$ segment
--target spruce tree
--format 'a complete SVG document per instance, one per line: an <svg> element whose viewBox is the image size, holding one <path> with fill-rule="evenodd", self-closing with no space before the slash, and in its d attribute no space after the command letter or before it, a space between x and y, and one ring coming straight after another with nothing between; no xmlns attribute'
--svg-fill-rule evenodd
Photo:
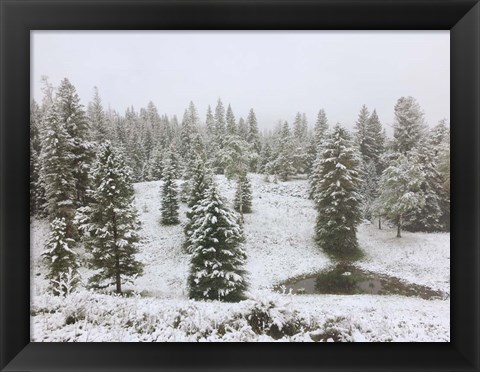
<svg viewBox="0 0 480 372"><path fill-rule="evenodd" d="M43 259L48 269L47 279L49 279L51 291L56 295L68 295L73 291L79 282L77 256L74 251L75 241L67 236L67 226L65 218L54 218L50 225L51 231L49 239L42 254Z"/></svg>
<svg viewBox="0 0 480 372"><path fill-rule="evenodd" d="M394 109L395 113L395 117L393 126L394 128L394 150L399 153L405 155L417 145L424 134L425 126L423 117L424 115L417 101L412 97L401 97L397 102Z"/></svg>
<svg viewBox="0 0 480 372"><path fill-rule="evenodd" d="M449 212L449 197L445 195L446 192L442 184L442 177L439 173L437 159L434 144L431 138L424 138L420 143L417 149L411 151L411 156L415 158L424 176L424 179L421 185L421 189L425 202L423 208L414 210L404 216L404 229L410 231L438 232L447 230L447 226L445 226L443 216Z"/></svg>
<svg viewBox="0 0 480 372"><path fill-rule="evenodd" d="M175 178L175 170L174 165L168 162L165 167L163 181L164 181L162 189L161 223L165 225L174 225L180 223L179 216L178 193Z"/></svg>
<svg viewBox="0 0 480 372"><path fill-rule="evenodd" d="M190 270L188 281L189 297L196 300L216 300L228 302L237 302L245 299L245 292L247 288L246 273L244 268L246 261L246 254L242 246L243 234L241 227L237 224L235 214L229 210L217 192L216 188L213 184L206 192L205 198L193 209L196 217L193 223L190 249L192 252Z"/></svg>
<svg viewBox="0 0 480 372"><path fill-rule="evenodd" d="M184 248L187 253L192 253L188 250L192 245L191 237L193 232L192 227L194 222L198 217L197 213L201 213L201 211L195 208L205 197L205 193L212 183L212 177L205 167L204 162L197 158L196 165L191 184L191 193L188 202L189 209L186 214L187 222L184 227L185 241L183 245Z"/></svg>
<svg viewBox="0 0 480 372"><path fill-rule="evenodd" d="M134 197L131 170L127 165L121 153L108 141L100 147L96 161L92 168L93 188L89 192L89 197L91 201L88 206L79 209L77 220L79 227L85 234L85 247L91 255L90 265L98 271L90 280L92 286L100 288L115 285L116 293L122 293L122 284L143 273L143 265L134 257L138 253L139 243L139 223L136 211L133 204Z"/></svg>
<svg viewBox="0 0 480 372"><path fill-rule="evenodd" d="M277 146L277 157L275 161L275 173L279 176L280 180L285 181L289 179L291 175L295 174L296 170L294 167L294 147L293 140L288 123L286 120L281 129L280 135L278 139Z"/></svg>
<svg viewBox="0 0 480 372"><path fill-rule="evenodd" d="M76 184L76 205L85 205L85 194L88 187L89 178L88 173L93 157L93 153L92 146L89 140L89 128L86 115L75 88L68 79L64 78L58 87L55 104L59 117L69 137L70 151L72 155L71 164Z"/></svg>
<svg viewBox="0 0 480 372"><path fill-rule="evenodd" d="M236 135L237 131L236 122L234 114L230 104L229 104L227 109L226 116L226 133L229 135Z"/></svg>
<svg viewBox="0 0 480 372"><path fill-rule="evenodd" d="M320 169L314 164L319 161L320 161L319 157L321 157L321 147L327 134L328 130L328 120L324 109L321 109L318 114L317 119L315 124L313 136L310 142L307 161L307 171L309 175L310 192L309 196L313 199L314 187L317 183L316 177L318 176L316 170Z"/></svg>
<svg viewBox="0 0 480 372"><path fill-rule="evenodd" d="M252 188L251 183L246 173L242 173L238 179L234 202L234 209L240 213L243 222L243 213L252 213Z"/></svg>
<svg viewBox="0 0 480 372"><path fill-rule="evenodd" d="M355 256L359 249L356 233L357 227L361 220L361 197L359 193L360 185L360 157L347 130L337 124L330 135L326 138L320 160L316 165L320 176L316 182L314 199L318 213L315 231L318 245L328 253L341 257L350 257Z"/></svg>
<svg viewBox="0 0 480 372"><path fill-rule="evenodd" d="M106 115L104 111L98 89L97 87L94 87L94 95L93 100L88 106L87 115L90 132L90 137L94 141L100 144L109 138Z"/></svg>
<svg viewBox="0 0 480 372"><path fill-rule="evenodd" d="M237 133L240 138L247 139L248 141L248 134L249 132L248 127L246 121L242 118L240 118L238 122L238 124Z"/></svg>
<svg viewBox="0 0 480 372"><path fill-rule="evenodd" d="M76 239L76 231L73 221L75 214L77 190L73 167L74 156L71 151L71 139L67 132L59 114L57 110L57 106L55 104L50 107L46 117L43 135L43 144L40 157L41 168L40 179L45 188L46 210L50 221L63 218L66 225L66 237Z"/></svg>
<svg viewBox="0 0 480 372"><path fill-rule="evenodd" d="M371 141L369 135L370 135L368 125L370 117L369 111L365 105L363 105L358 116L355 126L355 139L359 147L360 152L364 161L366 162L370 160L369 155L371 151L370 147L371 145Z"/></svg>
<svg viewBox="0 0 480 372"><path fill-rule="evenodd" d="M385 145L386 139L385 134L375 109L374 109L368 121L367 126L367 131L368 135L366 148L369 150L365 153L367 161L372 161L375 165L378 175L380 175L383 170L384 166L382 162L382 155L385 151Z"/></svg>
<svg viewBox="0 0 480 372"><path fill-rule="evenodd" d="M403 225L403 220L405 215L423 207L425 203L425 199L421 187L425 179L424 175L417 158L400 155L397 159L393 160L390 166L385 169L381 177L379 191L378 204L382 206L387 217L396 223L397 227L397 237L401 238L401 232Z"/></svg>

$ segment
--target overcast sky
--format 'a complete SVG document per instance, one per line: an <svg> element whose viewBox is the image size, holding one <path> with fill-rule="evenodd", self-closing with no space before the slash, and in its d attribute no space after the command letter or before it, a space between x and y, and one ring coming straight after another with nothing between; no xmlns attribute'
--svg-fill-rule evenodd
<svg viewBox="0 0 480 372"><path fill-rule="evenodd" d="M352 129L362 104L366 104L371 109L376 108L382 123L388 126L393 122L393 108L398 97L410 95L417 99L424 111L427 122L433 126L442 118L450 119L450 36L448 31L410 32L325 32L236 32L175 32L169 31L147 32L91 32L35 31L31 33L32 47L32 96L41 102L41 76L46 75L55 87L65 76L72 82L85 106L93 95L93 86L98 87L104 105L123 113L127 107L133 105L137 110L153 101L161 114L176 115L181 118L190 100L194 102L203 121L208 104L214 108L220 96L226 107L230 102L237 118L246 116L250 108L254 108L261 128L272 128L280 119L292 122L296 112L306 112L311 127L320 108L325 108L330 124L338 122Z"/></svg>

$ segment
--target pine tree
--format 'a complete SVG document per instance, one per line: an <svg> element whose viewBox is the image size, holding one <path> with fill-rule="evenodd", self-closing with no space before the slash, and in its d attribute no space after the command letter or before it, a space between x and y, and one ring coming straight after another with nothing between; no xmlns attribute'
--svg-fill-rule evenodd
<svg viewBox="0 0 480 372"><path fill-rule="evenodd" d="M205 197L205 193L212 183L212 175L207 170L204 165L204 162L197 158L196 165L191 184L191 193L188 202L189 209L186 214L187 222L184 227L185 241L183 245L184 249L187 253L193 253L187 250L192 246L191 236L193 232L192 227L194 222L198 217L197 213L202 213L195 208Z"/></svg>
<svg viewBox="0 0 480 372"><path fill-rule="evenodd" d="M411 151L411 157L415 158L424 176L421 186L421 190L424 198L424 204L423 208L414 210L404 215L404 229L410 231L438 232L448 229L442 222L442 217L445 213L449 213L449 197L447 196L442 184L442 178L438 170L438 166L434 144L431 138L426 138L421 140L417 149Z"/></svg>
<svg viewBox="0 0 480 372"><path fill-rule="evenodd" d="M164 157L163 148L157 146L153 151L151 156L147 164L146 171L146 179L150 181L156 181L162 179L163 174L164 162Z"/></svg>
<svg viewBox="0 0 480 372"><path fill-rule="evenodd" d="M252 213L252 188L251 183L246 173L244 173L238 178L237 185L234 202L234 209L239 212L240 212L242 221L243 221L243 213Z"/></svg>
<svg viewBox="0 0 480 372"><path fill-rule="evenodd" d="M77 205L83 205L85 202L85 194L88 187L88 182L89 178L88 174L93 155L92 145L89 141L89 129L86 116L84 110L74 86L65 77L61 82L57 92L55 104L61 122L70 138L70 151L72 155L71 165L76 184L76 199Z"/></svg>
<svg viewBox="0 0 480 372"><path fill-rule="evenodd" d="M370 161L366 163L362 163L364 168L361 186L360 191L363 200L362 205L362 214L364 219L368 220L372 220L375 215L375 201L377 197L378 193L378 177L377 172L374 161Z"/></svg>
<svg viewBox="0 0 480 372"><path fill-rule="evenodd" d="M229 104L227 109L226 116L226 133L229 135L236 135L237 131L236 122L234 114L230 104Z"/></svg>
<svg viewBox="0 0 480 372"><path fill-rule="evenodd" d="M359 147L360 152L364 161L367 162L370 160L369 155L371 151L370 147L371 145L371 141L369 136L370 134L368 129L368 125L370 117L369 111L365 105L363 105L358 116L355 126L355 139Z"/></svg>
<svg viewBox="0 0 480 372"><path fill-rule="evenodd" d="M291 175L295 174L296 170L294 167L294 148L293 141L288 123L285 121L283 125L281 130L279 139L277 143L277 153L278 155L275 161L275 172L279 177L283 181L287 181Z"/></svg>
<svg viewBox="0 0 480 372"><path fill-rule="evenodd" d="M411 159L401 154L390 166L385 169L381 177L379 191L378 204L382 206L387 217L396 223L397 227L397 237L401 237L401 231L403 224L403 219L405 215L423 207L425 203L425 199L421 187L425 177L419 164L417 159L413 157Z"/></svg>
<svg viewBox="0 0 480 372"><path fill-rule="evenodd" d="M314 174L313 169L315 168L314 164L320 151L320 148L327 134L328 128L328 120L324 109L321 109L318 114L314 129L313 137L311 138L309 146L307 153L306 170L309 175L309 179L310 185L317 183L312 178ZM312 187L310 187L310 197L312 197Z"/></svg>
<svg viewBox="0 0 480 372"><path fill-rule="evenodd" d="M100 144L109 138L106 116L104 112L99 94L98 88L94 86L94 95L93 100L88 106L87 114L89 127L90 131L90 136L92 140Z"/></svg>
<svg viewBox="0 0 480 372"><path fill-rule="evenodd" d="M121 153L117 150L107 141L100 147L96 161L92 168L93 188L89 193L90 204L79 209L77 220L79 227L85 234L85 247L92 256L90 262L92 267L98 271L90 280L92 285L99 288L115 285L117 293L122 293L122 284L143 273L143 266L134 256L138 253L139 241L139 223L136 210L133 205L134 195L131 170L127 165Z"/></svg>
<svg viewBox="0 0 480 372"><path fill-rule="evenodd" d="M399 153L406 155L411 150L418 145L421 138L424 134L425 126L423 117L424 115L417 101L412 97L401 97L397 102L395 106L395 118L393 126L394 128L394 150Z"/></svg>
<svg viewBox="0 0 480 372"><path fill-rule="evenodd" d="M246 254L241 245L243 235L241 227L237 224L235 214L227 208L213 184L206 193L205 197L200 204L194 207L196 218L193 223L192 244L190 248L192 252L190 271L188 280L189 292L189 297L196 300L216 300L228 302L237 302L245 299L245 292L247 288L246 273L244 268L246 261Z"/></svg>
<svg viewBox="0 0 480 372"><path fill-rule="evenodd" d="M71 139L67 133L57 109L56 105L52 105L46 117L43 135L43 144L40 157L41 168L40 179L45 188L46 210L50 221L63 218L66 224L66 238L76 238L76 231L73 222L76 206L75 202L77 194L76 183L72 166L74 156L71 151Z"/></svg>
<svg viewBox="0 0 480 372"><path fill-rule="evenodd" d="M43 216L45 213L45 190L40 178L41 166L39 158L41 150L41 138L40 140L41 132L41 114L40 109L36 102L32 100L30 116L30 193L30 216L38 215Z"/></svg>
<svg viewBox="0 0 480 372"><path fill-rule="evenodd" d="M238 126L237 133L239 137L244 139L248 139L248 134L249 132L247 124L243 118L240 118L238 124Z"/></svg>
<svg viewBox="0 0 480 372"><path fill-rule="evenodd" d="M314 131L315 144L317 148L322 145L324 139L325 139L328 129L328 120L324 109L321 109L318 114L317 119L315 126Z"/></svg>
<svg viewBox="0 0 480 372"><path fill-rule="evenodd" d="M174 225L180 223L179 216L179 207L177 197L178 193L177 188L175 181L175 170L174 165L168 162L165 167L163 180L164 180L162 191L161 221L165 225Z"/></svg>
<svg viewBox="0 0 480 372"><path fill-rule="evenodd" d="M50 282L50 288L55 295L68 295L73 291L79 282L77 256L74 251L75 241L67 236L67 225L64 218L54 218L50 225L51 229L51 233L42 256L48 269L47 277Z"/></svg>
<svg viewBox="0 0 480 372"><path fill-rule="evenodd" d="M367 159L372 161L375 165L378 175L380 175L384 168L382 161L382 155L385 151L385 147L386 137L383 129L375 109L374 109L368 121L367 125L367 129L368 137L367 144L368 152L365 154Z"/></svg>
<svg viewBox="0 0 480 372"><path fill-rule="evenodd" d="M252 107L249 112L247 119L246 125L248 130L246 139L248 143L252 146L252 153L257 156L252 156L250 163L250 171L256 171L258 160L258 156L261 151L261 145L260 138L256 116L254 111Z"/></svg>
<svg viewBox="0 0 480 372"><path fill-rule="evenodd" d="M334 129L332 134L326 138L320 160L316 165L320 176L316 182L314 199L318 213L316 225L316 239L319 246L331 254L342 257L354 256L359 250L356 234L357 226L361 220L361 197L359 193L360 185L360 159L351 137L346 130L337 124Z"/></svg>

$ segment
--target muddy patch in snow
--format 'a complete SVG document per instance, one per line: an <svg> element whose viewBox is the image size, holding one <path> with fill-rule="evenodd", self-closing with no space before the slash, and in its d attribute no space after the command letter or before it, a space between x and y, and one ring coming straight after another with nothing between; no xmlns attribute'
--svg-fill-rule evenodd
<svg viewBox="0 0 480 372"><path fill-rule="evenodd" d="M344 264L339 264L331 270L304 277L290 279L275 287L276 290L283 293L302 294L327 294L350 295L364 294L377 295L391 295L414 296L429 300L434 299L444 299L448 298L448 294L433 289L425 286L406 282L394 277L379 274L362 270L352 265Z"/></svg>

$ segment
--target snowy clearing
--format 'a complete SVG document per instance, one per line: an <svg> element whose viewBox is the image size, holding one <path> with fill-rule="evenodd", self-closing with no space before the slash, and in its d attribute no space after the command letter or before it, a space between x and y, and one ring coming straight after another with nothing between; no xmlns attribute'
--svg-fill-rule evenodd
<svg viewBox="0 0 480 372"><path fill-rule="evenodd" d="M237 304L227 304L219 302L196 302L187 299L186 283L189 267L189 256L182 252L183 226L160 226L160 197L161 181L135 183L136 203L142 225L143 244L138 258L145 264L145 274L124 288L137 294L127 298L81 290L69 296L67 300L47 294L46 272L40 256L48 236L48 222L34 219L31 226L32 261L31 336L33 341L273 341L448 341L450 340L450 300L425 300L413 297L361 295L284 295L273 292L273 286L290 278L315 273L332 267L335 263L314 244L313 235L316 214L312 201L308 199L308 184L306 180L294 180L277 184L264 182L262 175L250 175L253 187L253 213L245 215L245 231L251 299ZM407 282L420 284L449 293L450 269L450 234L405 233L401 239L395 237L395 230L387 227L379 231L375 225L364 224L359 227L358 238L366 257L356 263L362 269L394 276ZM220 193L232 202L236 184L222 177L217 177ZM180 210L181 222L185 222L186 207L183 203ZM91 273L88 269L82 268L81 273L85 282ZM257 319L263 319L263 326L259 328ZM80 257L84 258L84 252L79 248Z"/></svg>

